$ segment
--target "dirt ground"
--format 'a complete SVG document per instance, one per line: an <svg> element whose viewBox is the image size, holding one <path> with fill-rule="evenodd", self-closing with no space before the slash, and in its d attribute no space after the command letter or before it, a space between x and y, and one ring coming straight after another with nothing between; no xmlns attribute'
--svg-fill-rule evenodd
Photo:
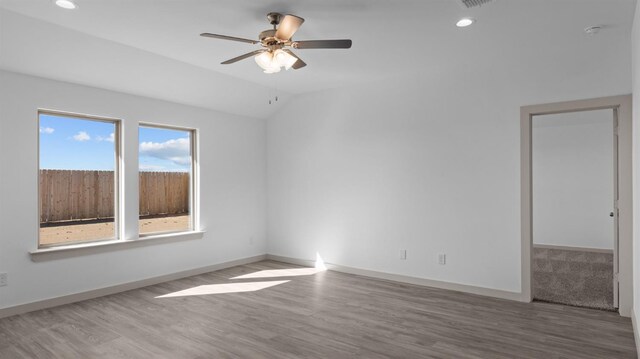
<svg viewBox="0 0 640 359"><path fill-rule="evenodd" d="M65 226L56 226L40 228L40 244L45 245L58 244L79 241L87 241L111 238L114 238L114 222L104 223L78 224ZM173 231L188 230L190 225L189 221L190 215L177 216L158 218L143 219L139 221L140 231L141 234L147 234L157 232L166 232Z"/></svg>

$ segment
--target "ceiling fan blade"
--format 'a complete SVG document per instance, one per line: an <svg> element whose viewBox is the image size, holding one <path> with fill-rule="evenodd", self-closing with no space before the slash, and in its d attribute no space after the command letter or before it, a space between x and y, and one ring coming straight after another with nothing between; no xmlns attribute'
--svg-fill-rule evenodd
<svg viewBox="0 0 640 359"><path fill-rule="evenodd" d="M235 37L223 35L208 33L203 33L199 36L206 37L215 38L219 39L235 41L253 44L256 44L260 42L248 39L247 39Z"/></svg>
<svg viewBox="0 0 640 359"><path fill-rule="evenodd" d="M296 41L292 43L292 47L299 49L346 49L351 48L352 44L352 40L348 39L344 39L340 40L314 40L300 41Z"/></svg>
<svg viewBox="0 0 640 359"><path fill-rule="evenodd" d="M297 60L292 66L292 68L296 70L306 66L307 64L294 53L290 50L286 49L282 50L286 52L289 54L297 59Z"/></svg>
<svg viewBox="0 0 640 359"><path fill-rule="evenodd" d="M294 34L302 24L305 20L303 18L293 15L287 14L289 15L285 15L278 26L275 36L277 39L284 40L290 40Z"/></svg>
<svg viewBox="0 0 640 359"><path fill-rule="evenodd" d="M220 64L231 64L244 59L257 55L268 50L262 49L241 55L223 62Z"/></svg>

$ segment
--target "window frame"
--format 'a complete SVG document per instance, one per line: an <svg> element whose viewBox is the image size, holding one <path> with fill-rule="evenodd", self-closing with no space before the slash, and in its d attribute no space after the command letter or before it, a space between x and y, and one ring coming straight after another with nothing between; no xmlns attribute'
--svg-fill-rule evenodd
<svg viewBox="0 0 640 359"><path fill-rule="evenodd" d="M93 115L74 112L64 111L42 108L37 108L37 124L36 128L37 138L37 159L36 163L37 171L37 207L36 216L38 233L37 238L37 249L47 249L62 248L67 246L84 245L93 245L105 242L121 241L123 238L122 216L123 212L123 200L121 199L122 189L123 173L122 142L121 138L122 128L122 119L104 116ZM91 240L79 240L60 243L43 245L40 240L41 233L40 229L41 209L40 171L41 160L40 156L41 142L40 133L41 115L48 115L88 121L104 122L114 124L114 195L114 237Z"/></svg>
<svg viewBox="0 0 640 359"><path fill-rule="evenodd" d="M189 213L190 217L189 222L190 227L186 230L165 231L146 233L140 233L140 211L138 208L138 235L139 239L143 239L154 236L175 235L199 231L199 193L198 180L199 176L198 169L198 149L197 142L198 130L195 128L182 126L170 125L159 123L142 121L138 123L138 140L137 153L138 167L137 171L138 177L138 204L140 199L140 192L139 177L141 172L139 168L140 150L140 128L143 127L189 132L190 145L189 147L191 160L189 186Z"/></svg>

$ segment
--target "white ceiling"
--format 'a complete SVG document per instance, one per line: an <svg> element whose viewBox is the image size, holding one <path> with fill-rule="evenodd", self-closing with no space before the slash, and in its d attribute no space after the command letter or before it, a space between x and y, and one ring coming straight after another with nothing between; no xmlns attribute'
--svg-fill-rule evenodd
<svg viewBox="0 0 640 359"><path fill-rule="evenodd" d="M290 95L366 82L395 76L439 74L473 68L477 71L495 70L503 66L566 66L570 72L572 64L587 60L594 54L623 46L630 48L630 36L635 0L497 0L482 7L468 10L459 5L459 0L326 0L322 1L300 0L236 0L232 1L204 0L76 0L79 9L72 11L60 9L49 0L0 0L2 28L0 63L2 68L70 81L88 84L251 116L264 117L279 107L264 105L269 97L279 93L285 102ZM260 31L269 28L265 14L271 11L296 14L307 19L294 39L321 39L352 38L354 47L348 50L296 50L297 54L309 65L305 68L271 75L263 74L251 58L232 65L220 65L221 61L253 50L259 46L199 37L200 32L210 32L255 39ZM55 48L77 49L73 57L65 59L72 68L62 71L29 56L43 47L55 53ZM460 30L454 26L457 19L466 15L474 16L478 23ZM605 25L604 31L594 37L585 36L583 29L592 25ZM161 74L170 77L170 83L193 89L188 91L168 87L164 81L152 82ZM147 85L130 81L133 75L127 71L133 71L152 83ZM105 69L102 77L93 73L96 68ZM30 53L24 49L26 43L33 47Z"/></svg>

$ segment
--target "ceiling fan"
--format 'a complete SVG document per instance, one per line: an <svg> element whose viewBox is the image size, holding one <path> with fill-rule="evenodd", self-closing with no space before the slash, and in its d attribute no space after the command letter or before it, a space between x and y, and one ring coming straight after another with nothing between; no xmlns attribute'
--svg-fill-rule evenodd
<svg viewBox="0 0 640 359"><path fill-rule="evenodd" d="M299 69L307 65L305 62L292 52L289 48L300 49L347 49L351 47L352 43L351 39L333 40L317 40L295 41L291 38L305 20L302 18L291 14L283 15L279 13L272 12L266 15L273 28L261 32L258 37L259 41L248 39L209 33L202 33L200 36L242 42L252 44L260 44L262 48L236 57L223 62L220 64L228 65L253 56L257 64L263 69L265 73L278 73L283 67L287 70L291 68L295 69Z"/></svg>

